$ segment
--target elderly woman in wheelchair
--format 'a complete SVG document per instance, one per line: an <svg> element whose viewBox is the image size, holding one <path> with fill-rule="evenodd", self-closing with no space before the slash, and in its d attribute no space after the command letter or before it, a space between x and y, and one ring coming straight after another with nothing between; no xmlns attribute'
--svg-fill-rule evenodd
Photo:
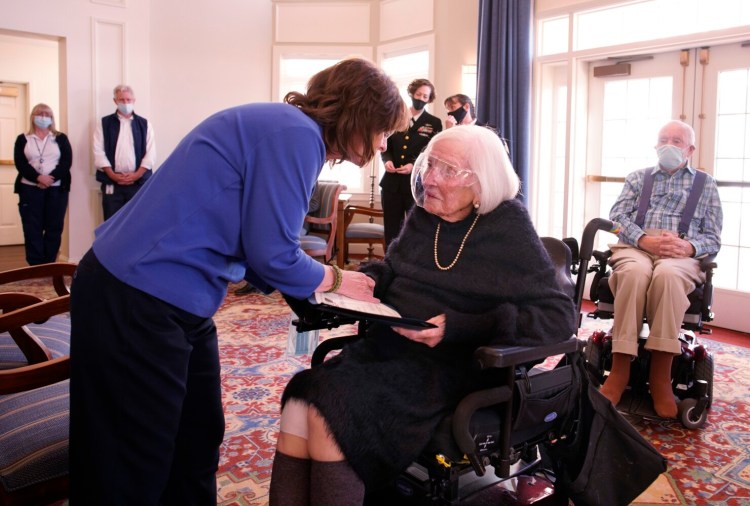
<svg viewBox="0 0 750 506"><path fill-rule="evenodd" d="M383 261L366 264L361 270L375 280L375 296L398 310L402 315L429 321L435 327L419 330L372 323L365 329L365 338L347 345L339 355L294 376L283 394L281 424L270 490L270 504L362 504L365 492L390 482L420 454L439 424L477 380L472 357L476 347L491 344L542 345L568 340L577 330L577 318L574 301L556 280L556 271L523 205L516 199L520 184L499 137L491 130L475 125L447 130L434 137L416 163L411 179L416 205Z"/></svg>

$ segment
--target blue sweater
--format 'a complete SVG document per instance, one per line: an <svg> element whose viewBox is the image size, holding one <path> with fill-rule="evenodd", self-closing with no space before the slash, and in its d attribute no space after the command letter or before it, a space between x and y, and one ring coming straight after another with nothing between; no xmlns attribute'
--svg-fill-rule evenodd
<svg viewBox="0 0 750 506"><path fill-rule="evenodd" d="M318 175L325 161L325 149L319 125L294 106L268 103L244 105L219 112L205 120L186 136L133 199L110 219L97 228L93 249L101 264L122 282L196 315L206 317L214 314L225 297L228 283L246 278L267 292L272 288L300 298L309 296L323 279L324 267L300 250L298 237Z"/></svg>

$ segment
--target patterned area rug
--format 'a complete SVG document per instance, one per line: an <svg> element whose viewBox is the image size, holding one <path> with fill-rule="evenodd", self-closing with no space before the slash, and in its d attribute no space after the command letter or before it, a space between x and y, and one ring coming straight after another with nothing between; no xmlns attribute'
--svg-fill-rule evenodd
<svg viewBox="0 0 750 506"><path fill-rule="evenodd" d="M300 349L287 344L292 313L277 293L267 296L259 294L236 296L232 293L238 286L230 286L229 294L215 318L219 333L226 426L218 477L218 504L224 506L264 506L268 504L268 488L278 426L279 402L284 387L294 372L309 366L310 355L294 353ZM713 355L715 368L713 405L705 427L697 430L686 429L678 422L629 417L632 423L669 460L669 469L633 503L641 506L656 505L750 505L750 363L750 349L700 338ZM34 282L19 286L7 285L0 287L0 291L18 290L39 292L45 298L55 294L40 283ZM588 337L594 329L609 329L610 322L584 318L581 336ZM320 333L320 339L353 333L355 328L349 326Z"/></svg>
<svg viewBox="0 0 750 506"><path fill-rule="evenodd" d="M227 424L218 477L219 504L225 506L266 505L273 453L278 429L279 400L285 384L294 372L309 366L310 355L287 353L287 338L292 314L278 294L234 296L232 286L229 295L215 319L218 327L221 352L225 409ZM715 370L713 407L705 426L698 430L686 430L679 422L630 418L639 431L669 460L669 469L633 503L640 505L750 505L750 393L747 387L750 383L750 349L700 339L714 355ZM610 322L585 319L580 336L586 337L596 328L609 328ZM350 327L321 332L320 339L350 333L354 330Z"/></svg>

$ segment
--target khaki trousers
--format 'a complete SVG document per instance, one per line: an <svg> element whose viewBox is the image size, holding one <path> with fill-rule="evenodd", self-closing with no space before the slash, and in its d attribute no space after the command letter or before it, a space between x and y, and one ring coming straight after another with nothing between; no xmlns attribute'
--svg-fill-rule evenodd
<svg viewBox="0 0 750 506"><path fill-rule="evenodd" d="M684 315L689 306L687 295L694 290L695 286L705 281L705 274L700 269L699 261L694 258L669 258L663 259L631 246L623 244L610 245L613 253L609 261L613 270L609 279L609 286L616 298L614 303L613 352L636 355L638 347L638 337L645 314L650 330L646 345L646 349L678 354L682 351L678 338Z"/></svg>

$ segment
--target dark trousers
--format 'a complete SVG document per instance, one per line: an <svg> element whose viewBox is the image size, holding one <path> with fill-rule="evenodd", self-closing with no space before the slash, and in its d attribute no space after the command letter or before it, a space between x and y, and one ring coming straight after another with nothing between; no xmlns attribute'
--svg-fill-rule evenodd
<svg viewBox="0 0 750 506"><path fill-rule="evenodd" d="M63 190L59 187L52 187L45 189L25 184L19 184L19 210L24 234L26 259L29 265L34 265L55 262L60 248L66 210L68 203L68 191Z"/></svg>
<svg viewBox="0 0 750 506"><path fill-rule="evenodd" d="M414 204L414 200L411 193L394 192L383 190L381 193L381 202L383 210L384 230L384 236L386 245L386 249L401 230L406 214L410 211Z"/></svg>
<svg viewBox="0 0 750 506"><path fill-rule="evenodd" d="M195 316L120 282L103 267L90 249L81 261L75 274L71 290L70 469L70 505L212 505L217 501L216 475L219 459L219 449L224 433L224 417L222 409L217 334L213 319Z"/></svg>
<svg viewBox="0 0 750 506"><path fill-rule="evenodd" d="M105 221L107 220L132 199L139 190L142 185L137 183L132 185L126 185L122 186L118 185L113 185L113 194L106 194L106 184L102 184L101 190L102 194L103 217Z"/></svg>

